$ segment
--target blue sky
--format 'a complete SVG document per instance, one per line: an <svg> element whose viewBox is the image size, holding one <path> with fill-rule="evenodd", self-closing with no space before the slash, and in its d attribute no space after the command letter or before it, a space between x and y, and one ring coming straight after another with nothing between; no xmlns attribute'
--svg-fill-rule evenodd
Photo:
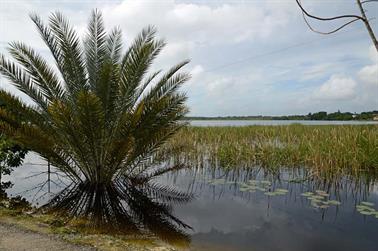
<svg viewBox="0 0 378 251"><path fill-rule="evenodd" d="M120 1L62 1L0 0L0 52L4 53L7 42L18 40L26 42L48 58L48 50L43 44L28 17L28 13L36 12L46 19L51 11L59 10L67 16L76 27L80 34L84 34L90 12L94 7L102 10L107 28L119 25L123 30L125 44L130 43L135 35L145 26L152 24L157 27L159 36L167 39L168 45L153 67L166 69L171 65L189 57L192 63L185 69L191 72L193 77L183 88L189 97L188 104L192 116L260 115L304 114L321 110L332 112L337 110L358 112L378 109L378 56L362 23L355 23L337 34L324 36L310 32L305 25L294 0L206 1L175 1L171 0L143 1L124 0ZM325 16L348 13L357 14L358 10L354 0L302 0L303 5L313 13ZM369 18L377 18L371 21L378 36L378 3L369 3L366 7ZM314 22L313 25L323 30L331 29L340 23L324 23ZM1 87L16 92L2 78Z"/></svg>

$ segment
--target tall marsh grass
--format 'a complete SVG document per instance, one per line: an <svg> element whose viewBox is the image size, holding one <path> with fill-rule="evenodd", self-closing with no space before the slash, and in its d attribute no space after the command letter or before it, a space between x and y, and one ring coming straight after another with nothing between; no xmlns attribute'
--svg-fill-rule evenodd
<svg viewBox="0 0 378 251"><path fill-rule="evenodd" d="M356 174L362 171L378 171L378 125L337 125L317 126L289 125L287 126L258 126L236 127L188 127L182 130L165 145L164 153L194 164L201 164L204 160L212 164L226 168L252 167L257 165L271 168L288 167L307 167L316 173L324 171L341 174Z"/></svg>

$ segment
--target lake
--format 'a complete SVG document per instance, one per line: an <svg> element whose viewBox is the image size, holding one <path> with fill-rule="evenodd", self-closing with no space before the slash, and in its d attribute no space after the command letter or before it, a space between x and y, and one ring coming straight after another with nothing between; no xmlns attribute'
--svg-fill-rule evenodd
<svg viewBox="0 0 378 251"><path fill-rule="evenodd" d="M325 121L295 120L192 120L187 122L189 122L191 126L239 126L262 125L288 125L293 124L314 125L361 125L374 124L378 125L378 121Z"/></svg>
<svg viewBox="0 0 378 251"><path fill-rule="evenodd" d="M351 177L339 177L333 180L311 179L303 180L307 175L305 169L283 169L278 173L270 173L258 167L247 170L240 170L227 172L207 166L203 168L194 168L159 177L155 182L175 187L181 191L193 194L195 199L187 203L172 205L172 214L193 229L182 229L184 233L188 234L191 240L189 250L202 251L245 251L249 250L264 251L272 250L303 251L333 251L337 250L360 251L376 251L378 246L377 238L378 224L378 215L368 213L374 209L378 211L378 183L374 177L367 175L362 175L358 180ZM51 198L47 192L47 176L45 163L33 154L28 154L24 166L16 169L10 178L16 184L6 192L13 195L21 194L35 204L41 205ZM52 174L51 192L55 193L63 188L65 180L57 178L56 174ZM45 184L42 189L34 187ZM43 165L34 165L36 162Z"/></svg>

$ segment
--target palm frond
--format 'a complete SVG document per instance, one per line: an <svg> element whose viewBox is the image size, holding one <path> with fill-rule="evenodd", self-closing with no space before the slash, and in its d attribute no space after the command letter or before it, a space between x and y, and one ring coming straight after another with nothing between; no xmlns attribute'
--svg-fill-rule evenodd
<svg viewBox="0 0 378 251"><path fill-rule="evenodd" d="M64 90L58 78L55 74L53 70L49 67L46 61L40 56L31 48L20 42L14 42L10 44L9 53L21 64L34 80L35 84L40 88L43 93L49 100L56 99L61 99L64 94Z"/></svg>
<svg viewBox="0 0 378 251"><path fill-rule="evenodd" d="M61 63L62 63L62 57L58 42L52 32L50 28L44 24L40 17L37 14L33 13L29 15L31 19L36 26L41 37L46 45L49 49L51 53L62 76L63 78L64 76L64 70Z"/></svg>
<svg viewBox="0 0 378 251"><path fill-rule="evenodd" d="M102 103L105 111L107 124L111 124L111 120L114 118L117 99L120 96L118 95L120 76L120 59L122 47L122 34L120 29L116 28L106 37L105 56L101 66L99 70L99 79L95 90L96 94L100 97Z"/></svg>
<svg viewBox="0 0 378 251"><path fill-rule="evenodd" d="M63 76L66 81L67 88L71 95L75 95L81 90L86 89L86 85L87 81L86 77L85 66L83 58L83 51L78 37L76 33L69 23L67 19L59 12L55 12L50 16L49 21L49 27L57 43L60 53L60 57Z"/></svg>
<svg viewBox="0 0 378 251"><path fill-rule="evenodd" d="M88 76L88 82L91 90L97 90L98 82L100 78L102 64L106 57L108 51L107 44L107 36L105 31L103 19L101 13L97 10L92 11L92 12L88 27L88 31L85 40L85 47L86 65Z"/></svg>
<svg viewBox="0 0 378 251"><path fill-rule="evenodd" d="M110 57L111 62L113 62L113 64L118 64L120 60L121 56L122 46L122 31L117 27L110 32L110 33L107 38L106 44L109 57Z"/></svg>
<svg viewBox="0 0 378 251"><path fill-rule="evenodd" d="M179 70L190 62L190 61L186 60L176 65L169 70L158 82L150 91L146 96L147 100L153 97L158 98L160 98L166 95L168 95L174 92L184 83L190 79L190 74L186 73L178 73Z"/></svg>
<svg viewBox="0 0 378 251"><path fill-rule="evenodd" d="M30 97L42 110L46 111L48 106L47 100L45 95L41 92L29 74L24 71L24 70L14 63L7 60L4 56L0 54L0 72L12 83L21 91Z"/></svg>
<svg viewBox="0 0 378 251"><path fill-rule="evenodd" d="M125 102L122 101L131 99L129 98L134 96L137 89L140 85L146 72L147 72L153 61L163 48L165 46L165 42L162 40L155 40L154 36L155 36L156 31L153 27L149 27L143 30L137 37L134 42L126 53L122 61L120 72L121 72L120 93L120 97L121 107L124 107Z"/></svg>

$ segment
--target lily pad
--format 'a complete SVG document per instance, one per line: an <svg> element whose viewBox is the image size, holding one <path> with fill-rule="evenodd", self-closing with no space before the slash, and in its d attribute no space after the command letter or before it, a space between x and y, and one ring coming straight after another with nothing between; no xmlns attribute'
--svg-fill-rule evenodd
<svg viewBox="0 0 378 251"><path fill-rule="evenodd" d="M365 205L358 205L356 206L357 210L364 211L374 212L375 210L375 209Z"/></svg>
<svg viewBox="0 0 378 251"><path fill-rule="evenodd" d="M283 194L288 193L288 190L286 189L276 189L275 191L279 193L285 193Z"/></svg>
<svg viewBox="0 0 378 251"><path fill-rule="evenodd" d="M321 190L317 190L315 191L316 193L317 194L321 196L326 197L331 196L325 191Z"/></svg>
<svg viewBox="0 0 378 251"><path fill-rule="evenodd" d="M244 192L249 191L249 188L245 187L243 187L239 189L239 191Z"/></svg>
<svg viewBox="0 0 378 251"><path fill-rule="evenodd" d="M215 185L224 184L226 182L225 179L212 179L214 180L210 180L209 183L211 185Z"/></svg>
<svg viewBox="0 0 378 251"><path fill-rule="evenodd" d="M268 196L273 196L278 195L276 193L272 192L265 192L264 194Z"/></svg>
<svg viewBox="0 0 378 251"><path fill-rule="evenodd" d="M258 187L255 189L263 192L267 191L266 190L266 189L261 187Z"/></svg>
<svg viewBox="0 0 378 251"><path fill-rule="evenodd" d="M336 200L329 200L327 201L329 205L333 205L338 206L336 205L341 205L341 202Z"/></svg>
<svg viewBox="0 0 378 251"><path fill-rule="evenodd" d="M269 185L270 187L271 183L271 182L266 180L262 180L260 183L265 185Z"/></svg>
<svg viewBox="0 0 378 251"><path fill-rule="evenodd" d="M311 200L323 200L324 199L323 196L318 195L314 195L308 198Z"/></svg>
<svg viewBox="0 0 378 251"><path fill-rule="evenodd" d="M365 206L367 206L371 207L375 205L374 203L370 202L362 201L364 202L359 203Z"/></svg>
<svg viewBox="0 0 378 251"><path fill-rule="evenodd" d="M317 199L312 199L311 202L317 203L321 203L324 201Z"/></svg>
<svg viewBox="0 0 378 251"><path fill-rule="evenodd" d="M302 193L301 196L308 197L312 196L315 194L311 192L304 192L306 193Z"/></svg>

